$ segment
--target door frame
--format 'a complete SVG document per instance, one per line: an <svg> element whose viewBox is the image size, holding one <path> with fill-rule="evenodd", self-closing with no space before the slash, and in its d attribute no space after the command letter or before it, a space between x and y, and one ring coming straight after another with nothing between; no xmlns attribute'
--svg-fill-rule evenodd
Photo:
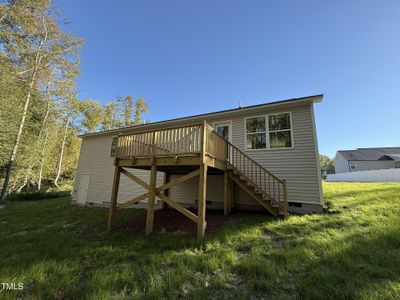
<svg viewBox="0 0 400 300"><path fill-rule="evenodd" d="M79 183L77 194L77 203L83 205L85 205L87 201L87 198L89 190L90 182L92 175L91 173L83 173L80 178ZM83 179L86 176L88 176L88 178L85 198L83 202L80 202L79 193L81 189L81 186Z"/></svg>
<svg viewBox="0 0 400 300"><path fill-rule="evenodd" d="M216 129L216 127L221 125L225 125L227 124L229 128L229 130L228 141L232 143L232 120L225 120L223 121L218 121L213 123L213 127L215 131Z"/></svg>

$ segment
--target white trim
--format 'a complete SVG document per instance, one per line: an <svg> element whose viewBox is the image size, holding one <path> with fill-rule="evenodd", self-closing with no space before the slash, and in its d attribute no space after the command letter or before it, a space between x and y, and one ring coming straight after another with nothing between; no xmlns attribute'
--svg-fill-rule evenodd
<svg viewBox="0 0 400 300"><path fill-rule="evenodd" d="M233 133L232 131L233 129L232 124L232 120L226 120L222 121L219 121L212 123L212 125L215 131L216 127L217 126L225 124L228 124L229 130L229 138L228 136L229 142L232 142Z"/></svg>
<svg viewBox="0 0 400 300"><path fill-rule="evenodd" d="M252 115L254 116L250 116L244 117L244 147L245 151L252 151L257 150L255 151L267 150L268 141L267 138L267 126L266 115ZM266 143L265 148L249 149L247 149L247 135L252 134L262 134L264 133L266 137L266 139L265 143ZM247 129L247 120L249 119L253 119L255 118L264 118L265 130L266 131L250 132L248 134Z"/></svg>
<svg viewBox="0 0 400 300"><path fill-rule="evenodd" d="M284 112L279 112L267 114L250 116L244 117L244 147L245 151L250 151L248 152L257 151L264 151L287 150L294 149L294 137L293 130L294 132L293 120L291 111L282 111ZM290 131L291 143L291 147L287 147L271 148L270 145L270 140L269 133L274 132L283 132L286 131ZM277 115L281 114L285 114L287 113L289 114L290 122L290 129L283 129L270 131L269 128L269 116ZM266 148L248 149L247 146L247 135L250 134L256 134L259 133L265 133L266 137ZM247 119L258 118L260 117L264 117L265 123L265 131L259 132L247 132Z"/></svg>
<svg viewBox="0 0 400 300"><path fill-rule="evenodd" d="M313 104L310 104L310 108L312 120L313 135L314 139L315 155L317 172L318 180L318 184L320 196L320 204L324 206L324 201L322 183L322 177L320 163L319 156L319 152L317 136L316 125Z"/></svg>

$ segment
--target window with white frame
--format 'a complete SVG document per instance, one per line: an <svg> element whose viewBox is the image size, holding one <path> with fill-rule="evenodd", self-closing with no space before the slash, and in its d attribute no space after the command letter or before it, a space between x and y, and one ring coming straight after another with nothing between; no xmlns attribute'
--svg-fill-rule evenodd
<svg viewBox="0 0 400 300"><path fill-rule="evenodd" d="M291 122L290 113L280 113L282 114L268 115L269 140L269 144L270 148L288 148L292 147L292 141Z"/></svg>
<svg viewBox="0 0 400 300"><path fill-rule="evenodd" d="M259 117L255 117L247 118L246 121L246 149L261 149L266 148L266 131L265 116L261 116Z"/></svg>
<svg viewBox="0 0 400 300"><path fill-rule="evenodd" d="M246 119L246 149L266 149L289 148L293 146L292 136L291 117L290 113L281 113L265 116L250 117Z"/></svg>

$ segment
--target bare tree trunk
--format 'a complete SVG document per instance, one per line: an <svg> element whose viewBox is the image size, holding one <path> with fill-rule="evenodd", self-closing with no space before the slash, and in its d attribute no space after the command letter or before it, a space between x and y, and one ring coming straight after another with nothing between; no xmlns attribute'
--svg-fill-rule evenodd
<svg viewBox="0 0 400 300"><path fill-rule="evenodd" d="M40 191L41 187L42 176L43 172L44 165L45 159L44 161L45 154L45 150L47 143L49 133L47 129L46 133L45 138L43 145L43 147L41 153L41 157L40 168L38 182L37 188L38 186L38 191Z"/></svg>
<svg viewBox="0 0 400 300"><path fill-rule="evenodd" d="M17 173L12 185L9 189L10 194L11 193L15 191L20 177L20 175L21 174Z"/></svg>
<svg viewBox="0 0 400 300"><path fill-rule="evenodd" d="M67 135L69 119L68 115L66 118L66 120L64 132L61 148L60 157L58 163L57 169L57 173L56 177L54 181L54 185L59 188L58 181L60 177L62 165L63 156L64 152L65 143Z"/></svg>
<svg viewBox="0 0 400 300"><path fill-rule="evenodd" d="M19 128L17 136L14 143L9 161L7 168L4 182L0 198L0 203L5 201L4 200L7 192L7 188L9 183L10 178L14 162L22 134L25 123L25 121L33 88L37 72L37 68L36 68L33 73L31 77L31 80L26 98L25 99L25 103L22 114Z"/></svg>
<svg viewBox="0 0 400 300"><path fill-rule="evenodd" d="M17 191L18 193L22 191L22 190L28 183L29 179L32 174L32 170L35 164L34 160L38 149L39 149L41 137L45 127L46 123L50 110L50 105L51 101L49 87L50 83L49 79L46 86L46 106L45 113L39 133L38 138L36 144L36 146L32 152L29 161L29 165L27 171L25 172L25 176L24 181L22 185Z"/></svg>
<svg viewBox="0 0 400 300"><path fill-rule="evenodd" d="M29 176L28 174L32 171L29 169L25 172L25 176L24 181L21 186L17 189L17 193L20 193L25 186L27 185Z"/></svg>
<svg viewBox="0 0 400 300"><path fill-rule="evenodd" d="M42 58L40 54L44 43L47 39L47 29L43 18L43 22L45 30L45 37L41 41L35 56L34 64L34 68L31 77L27 94L25 98L25 102L22 114L18 132L12 149L8 165L7 166L5 178L3 185L2 191L0 197L0 204L4 202L7 192L7 190L12 170L17 152L19 144L23 131L26 117L32 93L36 79L37 74L40 63Z"/></svg>
<svg viewBox="0 0 400 300"><path fill-rule="evenodd" d="M0 203L4 202L12 170L19 144L22 134L25 123L26 116L29 104L31 97L32 89L33 91L34 82L36 75L36 69L32 75L30 84L28 92L25 101L25 103L22 115L18 132L17 136L14 143L9 161L9 162L7 166L5 178L0 198Z"/></svg>

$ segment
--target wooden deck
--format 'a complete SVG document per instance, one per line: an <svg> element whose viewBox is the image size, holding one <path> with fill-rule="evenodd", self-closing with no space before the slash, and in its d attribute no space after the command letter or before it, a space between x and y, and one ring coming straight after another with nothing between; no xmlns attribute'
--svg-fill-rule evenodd
<svg viewBox="0 0 400 300"><path fill-rule="evenodd" d="M199 238L204 236L206 225L205 219L206 207L207 173L214 172L224 174L224 214L229 213L233 205L231 194L231 186L234 182L247 192L271 213L276 216L287 216L287 193L286 181L276 177L248 156L233 144L219 136L207 122L179 127L171 127L160 130L138 132L118 136L112 196L108 221L108 229L111 229L113 218L117 209L125 208L135 204L144 199L148 198L146 230L146 235L153 232L153 224L155 196L159 197L162 201L197 223L197 234ZM198 206L198 215L194 214L166 195L165 191L196 176L199 177ZM147 192L117 207L117 197L120 177L121 173L145 188ZM169 173L180 173L185 175L156 188L156 181L157 171ZM146 183L126 170L126 167L151 170L150 183Z"/></svg>

